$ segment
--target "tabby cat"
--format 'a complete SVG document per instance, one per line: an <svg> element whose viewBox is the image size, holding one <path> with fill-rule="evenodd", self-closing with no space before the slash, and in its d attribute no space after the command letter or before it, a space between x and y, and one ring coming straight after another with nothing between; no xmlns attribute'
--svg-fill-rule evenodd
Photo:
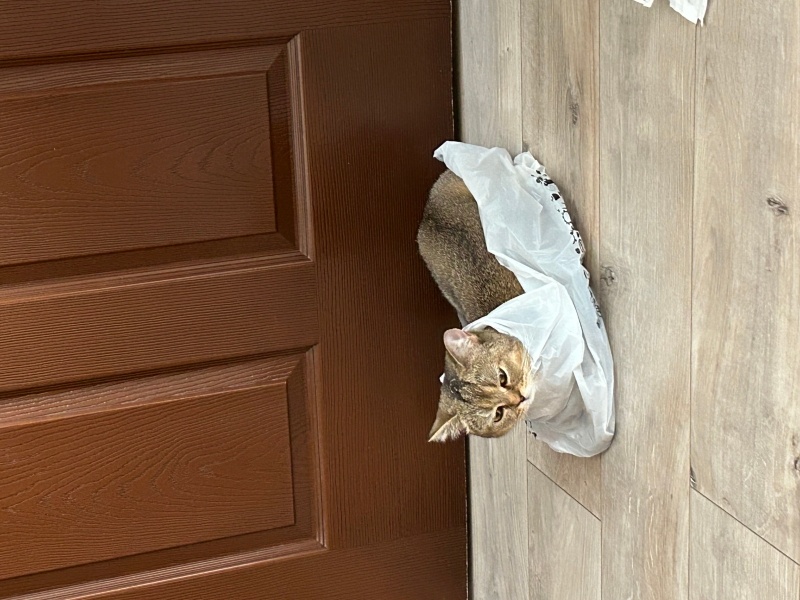
<svg viewBox="0 0 800 600"><path fill-rule="evenodd" d="M497 437L505 434L523 417L530 404L534 386L529 374L530 358L520 340L488 328L481 331L468 333L456 328L444 332L445 362L437 416L430 433L430 441L442 442L459 437L463 433L487 437ZM431 189L417 238L421 255L443 294L456 310L462 326L484 316L503 303L523 293L516 276L500 264L487 249L476 202L463 181L448 169L437 181Z"/></svg>

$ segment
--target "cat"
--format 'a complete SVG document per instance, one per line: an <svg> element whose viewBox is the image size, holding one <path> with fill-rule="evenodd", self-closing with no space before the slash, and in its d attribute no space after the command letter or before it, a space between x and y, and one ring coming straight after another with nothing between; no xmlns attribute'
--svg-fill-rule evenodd
<svg viewBox="0 0 800 600"><path fill-rule="evenodd" d="M534 385L529 370L531 359L521 342L515 338L488 328L474 333L452 328L444 333L445 357L444 372L436 418L429 435L429 441L442 442L460 437L464 433L487 437L499 437L509 432L524 416L531 403ZM514 274L499 263L486 247L477 204L463 181L449 169L440 176L431 189L417 236L420 254L444 296L454 307L463 326L487 314L503 303L524 292Z"/></svg>

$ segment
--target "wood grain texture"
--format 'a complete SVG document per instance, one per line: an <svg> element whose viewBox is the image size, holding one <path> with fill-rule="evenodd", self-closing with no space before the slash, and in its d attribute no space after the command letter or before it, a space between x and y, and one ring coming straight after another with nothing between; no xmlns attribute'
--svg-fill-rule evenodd
<svg viewBox="0 0 800 600"><path fill-rule="evenodd" d="M691 277L691 213L693 166L694 31L676 18L666 3L658 3L649 11L628 0L602 0L600 11L600 258L611 285L600 286L618 376L616 440L602 458L603 518L602 595L610 599L686 599L687 592L689 485L689 425Z"/></svg>
<svg viewBox="0 0 800 600"><path fill-rule="evenodd" d="M731 599L744 600L796 600L800 595L800 567L712 503L696 492L691 492L691 536L690 589L689 600Z"/></svg>
<svg viewBox="0 0 800 600"><path fill-rule="evenodd" d="M0 598L75 598L94 596L178 598L334 598L463 598L466 594L465 484L463 444L429 445L427 435L437 398L442 332L452 317L417 254L414 236L430 186L442 169L430 152L453 134L449 2L365 0L302 4L205 0L193 4L136 1L112 6L91 2L1 5L0 95L22 112L51 101L50 132L31 118L15 119L9 132L37 156L46 156L48 139L64 140L63 167L44 173L50 190L75 192L83 156L119 146L118 168L99 184L146 188L126 219L134 238L104 235L101 211L87 210L90 227L53 218L49 227L69 232L68 244L56 234L45 254L42 243L10 248L23 255L0 269L0 408L10 446L24 442L34 450L28 459L59 492L43 524L65 514L68 543L20 553L0 535L6 575L28 573L0 582ZM170 443L186 440L199 456L212 441L224 460L257 438L270 449L218 470L232 476L230 501L218 499L224 476L211 493L184 482L169 469L183 455L170 452ZM183 184L189 195L206 185L215 190L213 207L199 202L173 228L147 216L166 207L145 200L166 198ZM168 477L162 487L135 488L133 497L109 496L85 477L140 469ZM269 457L279 451L291 464L289 481L263 487L257 475L239 480L240 472ZM155 507L158 530L145 521L139 500L147 493L191 504L173 523ZM247 217L227 231L224 202L261 177L271 189L248 188ZM282 395L284 411L255 403L254 388ZM93 475L57 478L46 471L68 463ZM171 142L187 149L158 161L149 152ZM236 144L242 123L257 143L244 152ZM270 417L283 436L271 443L261 440ZM35 207L24 206L9 227L30 219ZM254 502L272 495L289 494L290 503ZM110 520L108 541L91 528ZM210 395L238 402L203 405ZM157 420L172 409L185 408L188 413ZM117 471L108 461L119 455L127 460ZM5 206L25 197L17 187ZM271 363L285 378L264 374ZM127 157L142 166L135 179ZM259 171L243 161L263 158ZM84 491L102 500L89 507ZM202 178L205 167L220 178ZM21 481L36 479L28 469Z"/></svg>
<svg viewBox="0 0 800 600"><path fill-rule="evenodd" d="M524 145L540 161L563 192L573 220L583 235L591 274L597 277L599 206L599 12L600 2L585 3L579 0L565 0L555 3L544 0L522 2L521 50L522 54L522 132Z"/></svg>
<svg viewBox="0 0 800 600"><path fill-rule="evenodd" d="M539 600L601 600L601 522L534 466L528 465L528 492L529 514L528 518L529 548L529 598Z"/></svg>
<svg viewBox="0 0 800 600"><path fill-rule="evenodd" d="M474 438L468 439L470 483L469 498L471 548L470 595L474 600L527 597L527 522L526 453L526 431L521 426L504 438L493 440ZM460 136L463 141L490 147L505 147L511 154L521 151L520 3L509 0L494 2L467 0L457 4L458 40Z"/></svg>
<svg viewBox="0 0 800 600"><path fill-rule="evenodd" d="M221 74L216 60L214 56L195 57L210 64L206 75L202 64L192 64L183 56L174 64L161 60L148 69L146 60L127 70L121 64L118 73L106 79L104 73L115 68L114 63L85 63L77 78L102 83L64 90L50 89L44 68L38 80L26 71L24 83L41 85L36 95L6 99L4 90L14 96L13 81L5 81L0 88L0 110L4 116L0 129L0 218L5 224L0 242L0 266L156 247L274 232L275 216L270 150L269 106L265 82L271 51L252 48L239 64L230 65L233 73ZM74 65L55 76L54 86L63 85L63 77L76 70Z"/></svg>
<svg viewBox="0 0 800 600"><path fill-rule="evenodd" d="M800 219L800 144L800 5L790 1L771 2L767 7L750 0L734 5L719 3L698 38L698 98L695 220L692 459L698 490L796 561L800 561Z"/></svg>
<svg viewBox="0 0 800 600"><path fill-rule="evenodd" d="M285 385L275 384L242 391L164 401L156 395L131 407L107 409L97 405L93 413L69 411L47 421L24 425L12 419L0 422L0 527L4 535L0 551L0 579L83 563L289 525L294 521L287 404Z"/></svg>
<svg viewBox="0 0 800 600"><path fill-rule="evenodd" d="M0 281L8 285L28 282L68 278L178 264L206 265L224 260L292 254L309 255L307 194L298 192L305 163L300 151L302 131L300 110L296 107L298 91L293 89L291 70L296 68L297 42L282 45L159 54L148 56L7 67L0 82L6 97L40 96L44 93L65 93L74 88L97 91L105 86L134 85L149 82L187 81L194 78L260 74L266 77L269 126L270 165L262 165L270 174L270 196L273 201L267 215L274 223L275 232L152 247L105 254L87 254L77 236L61 227L59 231L74 243L72 249L82 256L0 267ZM189 206L189 218L179 226L171 222L169 229L180 239L203 239L209 237L207 231L187 231L189 226L207 221L207 216L193 214ZM112 225L131 235L128 239L141 243L160 235L159 231L138 231L137 225L125 225L111 220ZM79 214L86 220L76 222L84 231L91 222L109 223L108 211L99 219L91 211ZM214 199L219 205L210 212L219 216L237 205L219 201L223 194ZM230 235L230 225L241 218L229 214L223 219ZM72 189L74 180L50 187ZM14 212L7 224L13 230L18 213ZM245 230L254 230L253 223L238 223ZM27 252L24 246L12 249L15 255ZM155 214L169 214L170 208L155 209ZM12 180L2 182L10 189L18 185ZM61 174L74 179L73 172L61 170ZM142 202L143 207L153 209L153 202ZM204 169L202 161L196 165L198 174ZM158 193L158 181L148 179ZM136 206L127 205L128 212L137 211ZM142 182L147 179L147 171L141 171ZM36 251L46 254L50 248L40 248ZM152 140L152 145L164 144L162 140ZM187 138L184 145L191 146L193 141ZM216 182L225 186L224 176ZM57 217L51 216L50 223L57 223ZM53 204L48 196L42 202ZM31 216L21 219L30 224ZM12 198L8 204L20 203ZM75 210L67 210L73 218Z"/></svg>
<svg viewBox="0 0 800 600"><path fill-rule="evenodd" d="M166 52L147 55L83 60L69 62L57 61L40 64L28 64L2 67L3 78L0 82L0 98L34 97L65 93L85 88L99 88L143 82L147 83L261 73L265 74L286 48L286 44L275 44L178 52Z"/></svg>
<svg viewBox="0 0 800 600"><path fill-rule="evenodd" d="M65 418L78 418L83 415L134 408L151 403L155 397L160 402L170 402L202 397L206 395L223 395L227 393L238 393L254 387L272 387L286 384L298 366L298 356L281 356L226 365L195 368L168 374L160 374L78 385L59 391L49 390L6 397L0 403L0 423L5 426L24 427Z"/></svg>
<svg viewBox="0 0 800 600"><path fill-rule="evenodd" d="M312 188L315 234L314 239L320 294L320 376L324 397L320 409L327 508L326 545L333 548L368 544L413 534L465 526L464 443L429 444L426 437L436 410L443 353L440 337L453 315L418 256L415 237L429 189L442 169L430 153L444 140L452 137L450 23L447 18L393 24L335 28L305 33L300 37L309 181ZM449 550L466 561L466 547ZM340 68L341 57L347 57L347 69ZM404 468L398 469L398 457L404 457Z"/></svg>
<svg viewBox="0 0 800 600"><path fill-rule="evenodd" d="M460 136L463 141L490 147L496 146L505 148L514 155L522 150L521 127L520 19L520 3L512 0L501 0L490 2L479 0L466 0L458 3L458 43Z"/></svg>
<svg viewBox="0 0 800 600"><path fill-rule="evenodd" d="M472 436L469 441L470 488L469 492L471 561L470 592L474 600L501 598L526 598L528 594L528 514L527 465L525 453L526 429L521 425L502 438L486 439Z"/></svg>
<svg viewBox="0 0 800 600"><path fill-rule="evenodd" d="M148 284L124 284L115 277L105 278L95 287L59 292L44 285L27 288L25 295L0 297L0 353L4 358L0 367L0 390L10 390L240 356L314 345L317 340L316 284L313 264L300 262L278 266L237 269L220 268L200 276L170 277L170 271L161 272Z"/></svg>
<svg viewBox="0 0 800 600"><path fill-rule="evenodd" d="M601 470L602 459L600 455L589 458L582 458L555 452L546 445L529 435L527 439L527 454L529 462L534 465L554 481L567 493L596 517L600 517L603 505Z"/></svg>
<svg viewBox="0 0 800 600"><path fill-rule="evenodd" d="M208 0L188 4L180 0L137 0L99 4L90 0L79 0L65 4L56 0L43 0L18 11L12 0L3 0L0 4L0 60L28 57L125 51L170 46L229 43L240 40L289 38L306 29L430 18L449 18L451 4L445 0L411 0L400 3L383 0L309 0L288 10L284 3L259 0Z"/></svg>
<svg viewBox="0 0 800 600"><path fill-rule="evenodd" d="M298 355L291 355L192 369L180 372L85 385L58 392L39 392L6 399L0 402L0 421L14 422L19 429L68 417L78 424L83 416L105 411L119 411L149 404L155 394L161 402L180 402L201 396L239 394L257 388L283 386L288 404L289 416L294 523L288 526L202 542L19 577L0 582L0 598L15 598L28 595L63 598L72 594L64 590L121 587L179 577L199 576L211 569L225 568L255 561L289 556L319 547L321 515L321 499L318 449L316 435L314 350ZM23 563L26 557L17 555Z"/></svg>
<svg viewBox="0 0 800 600"><path fill-rule="evenodd" d="M233 589L237 600L374 600L445 599L465 597L466 564L463 554L451 551L466 545L465 529L458 528L397 539L366 546L330 551L318 549L297 552L294 559L267 557L223 568L208 567L208 574L202 577L175 577L159 580L135 579L101 582L66 590L57 598L127 600L217 600L230 597ZM19 597L14 600L52 600L56 598L45 593Z"/></svg>
<svg viewBox="0 0 800 600"><path fill-rule="evenodd" d="M582 235L587 250L586 265L592 277L592 285L596 289L599 284L599 136L599 2L585 2L581 0L564 0L557 2L535 0L522 3L521 23L522 83L522 126L523 144L545 167L562 192L573 219ZM602 504L600 458L584 459L551 451L546 445L530 437L528 443L528 457L534 464L595 515L599 517Z"/></svg>
<svg viewBox="0 0 800 600"><path fill-rule="evenodd" d="M570 1L521 3L522 128L524 140L570 197L589 249L589 263L613 345L618 379L618 436L608 453L599 459L603 480L597 485L597 464L568 457L552 458L542 444L529 444L529 460L541 468L548 489L566 504L564 490L603 520L601 589L604 599L800 598L797 559L800 540L800 416L798 412L800 300L796 207L800 153L797 142L800 113L800 9L792 2L713 4L704 28L693 28L661 2L648 11L627 0L604 0L592 5ZM530 598L546 597L555 580L559 596L575 579L574 565L558 556L559 544L539 562L533 556L542 540L532 534L530 553L533 577ZM493 62L504 50L483 25L462 33L462 43L479 59L464 70L474 79L497 80ZM544 504L529 487L529 527L566 527L559 505ZM501 114L490 88L462 101L496 111L491 115L471 113L463 131L478 130ZM514 475L513 459L494 463L491 478L502 481ZM495 578L515 578L516 567L497 560ZM487 7L470 9L478 22ZM490 505L496 498L474 498L472 502ZM693 486L718 506L689 489ZM571 187L586 195L576 199ZM583 206L593 196L599 204Z"/></svg>

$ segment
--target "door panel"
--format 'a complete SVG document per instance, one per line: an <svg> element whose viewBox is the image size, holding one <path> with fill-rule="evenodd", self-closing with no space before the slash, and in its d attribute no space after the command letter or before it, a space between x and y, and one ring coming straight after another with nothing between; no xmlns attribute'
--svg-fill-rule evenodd
<svg viewBox="0 0 800 600"><path fill-rule="evenodd" d="M384 0L307 0L294 7L283 2L259 0L206 0L188 3L183 0L133 0L98 3L93 0L75 0L67 4L59 0L40 0L25 10L2 7L3 18L0 22L0 59L118 51L214 43L228 45L247 40L290 38L304 30L380 22L396 22L408 19L450 18L450 3L439 0L406 0L401 3Z"/></svg>
<svg viewBox="0 0 800 600"><path fill-rule="evenodd" d="M4 528L0 557L1 578L288 525L294 523L287 406L284 385L279 383L237 391L164 401L161 397L139 398L134 406L92 407L97 413L84 410L2 430L0 441L4 467L2 496L6 498L5 509L13 515ZM25 555L25 561L13 560L19 554Z"/></svg>
<svg viewBox="0 0 800 600"><path fill-rule="evenodd" d="M27 295L19 294L2 307L0 323L0 390L37 386L221 359L312 346L317 340L316 284L314 267L309 261L286 261L279 265L238 268L231 264L220 264L213 271L196 274L190 268L187 273L160 272L157 279L144 282L137 276L127 285L124 277L107 277L84 283L83 289L53 289L45 285L30 286Z"/></svg>
<svg viewBox="0 0 800 600"><path fill-rule="evenodd" d="M442 332L454 319L417 256L414 238L428 188L441 170L430 152L452 133L449 5L445 2L307 2L299 9L272 2L204 2L193 4L137 1L110 8L86 2L6 9L0 38L0 320L0 598L411 598L463 598L466 594L465 498L463 444L431 445L425 440L437 401Z"/></svg>
<svg viewBox="0 0 800 600"><path fill-rule="evenodd" d="M4 156L5 185L1 217L8 225L0 242L0 265L6 265L275 232L275 215L271 185L269 117L266 77L271 61L278 57L278 47L259 48L158 57L154 60L130 59L95 61L64 69L57 65L34 69L17 68L0 86L6 97L0 104L4 125L0 127L0 155ZM91 238L79 233L91 230Z"/></svg>
<svg viewBox="0 0 800 600"><path fill-rule="evenodd" d="M58 562L77 566L0 581L1 597L13 597L32 590L53 588L54 597L72 597L80 589L114 589L134 581L157 581L175 572L202 574L211 566L250 564L255 558L282 556L310 546L318 549L319 488L314 478L316 443L307 432L313 421L313 351L298 354L78 386L61 390L25 394L0 401L0 456L3 466L0 488L3 568L8 572L51 568ZM95 428L95 461L87 451L83 436L62 434L61 454L52 451L50 436L37 443L42 427L85 434L86 428L70 426L99 419L107 426ZM148 445L120 444L121 438L136 440L164 427L177 439ZM293 523L276 528L287 516L285 458L291 462L290 486ZM120 419L136 410L147 418L128 419L120 426L108 426L108 419ZM158 422L166 407L180 414L178 421ZM95 471L78 470L69 463L77 457ZM253 398L242 415L242 404L226 406L237 398ZM204 493L185 495L185 491L202 481ZM171 548L141 555L142 545ZM200 401L210 409L204 415L193 408ZM118 558L90 563L100 553ZM113 455L102 455L102 444L114 447ZM272 511L264 511L267 496L273 496ZM287 412L290 440L282 434ZM50 522L68 512L56 528ZM206 436L191 446L194 434ZM187 542L204 538L206 542L181 545ZM229 414L234 423L220 422ZM52 475L44 478L38 468ZM37 493L44 486L50 493ZM195 528L204 528L199 538Z"/></svg>

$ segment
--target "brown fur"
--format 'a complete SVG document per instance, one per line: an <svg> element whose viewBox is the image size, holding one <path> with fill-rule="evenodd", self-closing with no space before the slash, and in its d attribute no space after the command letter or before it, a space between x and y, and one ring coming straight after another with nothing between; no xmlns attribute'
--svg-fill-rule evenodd
<svg viewBox="0 0 800 600"><path fill-rule="evenodd" d="M521 343L515 338L488 329L481 332L467 334L460 330L450 330L445 333L445 376L441 391L437 416L430 437L431 441L443 441L457 437L464 432L487 437L496 437L507 433L523 416L529 405L533 387L529 377L530 358ZM463 325L484 316L501 304L524 292L514 274L502 266L486 248L477 204L462 180L447 170L432 187L417 237L421 255L445 297L455 308ZM501 385L501 377L507 378L505 385Z"/></svg>
<svg viewBox="0 0 800 600"><path fill-rule="evenodd" d="M499 264L486 248L477 204L462 180L448 169L436 182L431 190L417 238L421 255L442 292L456 310L463 325L487 314L502 303L523 293L522 289L514 274Z"/></svg>

